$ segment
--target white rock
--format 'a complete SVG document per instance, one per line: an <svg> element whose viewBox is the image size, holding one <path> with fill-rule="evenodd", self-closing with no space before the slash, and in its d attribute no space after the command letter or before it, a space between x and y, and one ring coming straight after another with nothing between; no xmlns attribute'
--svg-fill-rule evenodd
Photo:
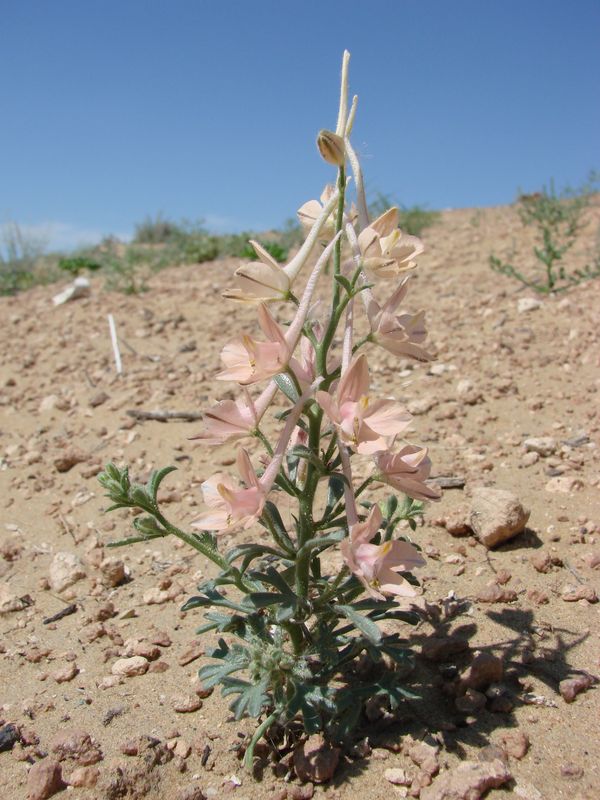
<svg viewBox="0 0 600 800"><path fill-rule="evenodd" d="M518 313L526 313L538 309L542 306L542 302L536 298L530 297L523 297L518 300L517 305L517 309Z"/></svg>
<svg viewBox="0 0 600 800"><path fill-rule="evenodd" d="M524 507L517 496L511 492L503 490L484 487L476 487L473 493L469 524L479 539L486 547L491 548L512 538L523 531L530 515L530 511Z"/></svg>
<svg viewBox="0 0 600 800"><path fill-rule="evenodd" d="M25 606L24 602L12 591L9 585L5 583L0 583L0 615L22 610Z"/></svg>
<svg viewBox="0 0 600 800"><path fill-rule="evenodd" d="M128 658L118 659L112 666L111 671L113 675L117 676L132 677L142 675L147 671L149 663L145 657L141 656L135 656Z"/></svg>
<svg viewBox="0 0 600 800"><path fill-rule="evenodd" d="M78 276L71 285L64 290L53 297L53 302L56 307L69 301L83 297L89 296L91 286L89 280L82 276Z"/></svg>
<svg viewBox="0 0 600 800"><path fill-rule="evenodd" d="M545 457L552 455L556 451L557 443L553 437L534 437L526 439L522 444L527 452L531 452L538 453L540 456Z"/></svg>
<svg viewBox="0 0 600 800"><path fill-rule="evenodd" d="M162 604L168 602L170 598L168 591L157 588L151 588L143 593L143 602L148 605L157 604Z"/></svg>
<svg viewBox="0 0 600 800"><path fill-rule="evenodd" d="M50 566L49 573L49 579L51 587L55 592L60 592L69 587L86 576L84 566L80 559L73 553L67 552L59 552L55 556Z"/></svg>

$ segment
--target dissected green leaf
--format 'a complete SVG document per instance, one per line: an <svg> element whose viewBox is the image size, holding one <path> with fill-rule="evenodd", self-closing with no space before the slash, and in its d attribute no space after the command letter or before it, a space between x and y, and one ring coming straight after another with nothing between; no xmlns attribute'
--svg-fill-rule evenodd
<svg viewBox="0 0 600 800"><path fill-rule="evenodd" d="M333 605L334 610L348 619L363 635L370 642L375 645L380 644L382 635L380 630L376 624L369 618L357 612L353 606L345 605Z"/></svg>

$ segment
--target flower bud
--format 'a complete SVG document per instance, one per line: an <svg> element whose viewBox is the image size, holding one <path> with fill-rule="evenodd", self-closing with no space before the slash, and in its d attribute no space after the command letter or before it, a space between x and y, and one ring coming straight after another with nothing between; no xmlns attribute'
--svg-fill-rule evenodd
<svg viewBox="0 0 600 800"><path fill-rule="evenodd" d="M345 163L345 147L343 138L329 130L321 130L317 137L317 145L321 155L325 161L335 166L343 167Z"/></svg>

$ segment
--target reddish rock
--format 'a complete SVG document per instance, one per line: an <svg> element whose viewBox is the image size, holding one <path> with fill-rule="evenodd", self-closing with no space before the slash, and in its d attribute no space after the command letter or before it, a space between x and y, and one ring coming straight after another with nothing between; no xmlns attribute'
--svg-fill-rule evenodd
<svg viewBox="0 0 600 800"><path fill-rule="evenodd" d="M508 731L500 735L500 745L503 751L509 756L518 760L522 759L527 754L530 744L528 736L522 731L514 730L516 731Z"/></svg>
<svg viewBox="0 0 600 800"><path fill-rule="evenodd" d="M441 774L432 784L421 791L420 800L479 800L490 788L497 788L510 781L512 776L504 762L500 759L489 762L464 761L457 767Z"/></svg>
<svg viewBox="0 0 600 800"><path fill-rule="evenodd" d="M196 694L189 694L178 696L173 698L172 706L175 711L179 713L190 713L199 710L202 706L202 702Z"/></svg>
<svg viewBox="0 0 600 800"><path fill-rule="evenodd" d="M496 583L492 583L492 584L481 589L478 593L475 599L479 602L490 603L507 603L517 601L517 593L513 590L501 586Z"/></svg>
<svg viewBox="0 0 600 800"><path fill-rule="evenodd" d="M561 681L559 685L559 691L565 702L569 703L573 702L578 694L590 688L595 683L597 679L591 675L587 674L583 674L572 678Z"/></svg>
<svg viewBox="0 0 600 800"><path fill-rule="evenodd" d="M545 551L539 551L532 556L530 560L532 564L537 571L541 573L547 573L550 569L552 565L552 559L549 553Z"/></svg>
<svg viewBox="0 0 600 800"><path fill-rule="evenodd" d="M464 652L469 649L469 644L467 640L455 636L439 637L431 636L422 645L421 655L428 660L436 662L441 662L449 660L458 654Z"/></svg>
<svg viewBox="0 0 600 800"><path fill-rule="evenodd" d="M33 765L29 771L27 779L28 800L47 800L66 786L62 776L62 769L59 762L50 758L46 758Z"/></svg>
<svg viewBox="0 0 600 800"><path fill-rule="evenodd" d="M52 673L52 678L58 683L68 682L74 679L79 673L79 669L75 663L73 662L59 669Z"/></svg>
<svg viewBox="0 0 600 800"><path fill-rule="evenodd" d="M338 766L340 754L340 749L328 744L320 734L315 734L297 746L294 751L293 763L296 774L302 782L324 783L332 778Z"/></svg>
<svg viewBox="0 0 600 800"><path fill-rule="evenodd" d="M87 455L75 449L69 449L53 460L55 468L60 474L68 471L75 465L86 461L88 457Z"/></svg>
<svg viewBox="0 0 600 800"><path fill-rule="evenodd" d="M575 589L565 591L561 596L562 600L566 602L577 602L581 600L585 600L590 603L594 603L598 602L597 592L591 587L586 585L582 585Z"/></svg>
<svg viewBox="0 0 600 800"><path fill-rule="evenodd" d="M184 666L190 663L204 655L204 646L200 640L195 640L178 658L179 665Z"/></svg>
<svg viewBox="0 0 600 800"><path fill-rule="evenodd" d="M99 746L86 731L78 729L67 729L56 734L51 741L50 746L51 752L55 754L59 761L70 759L76 761L79 765L86 766L92 765L102 760L103 756Z"/></svg>
<svg viewBox="0 0 600 800"><path fill-rule="evenodd" d="M485 689L493 683L500 683L503 677L503 663L501 659L491 653L483 652L479 652L475 656L469 667L461 674L460 681L460 689L464 691L468 689L480 690Z"/></svg>
<svg viewBox="0 0 600 800"><path fill-rule="evenodd" d="M68 778L68 784L75 787L82 788L93 788L96 784L100 776L100 772L98 768L94 766L83 766L75 769Z"/></svg>

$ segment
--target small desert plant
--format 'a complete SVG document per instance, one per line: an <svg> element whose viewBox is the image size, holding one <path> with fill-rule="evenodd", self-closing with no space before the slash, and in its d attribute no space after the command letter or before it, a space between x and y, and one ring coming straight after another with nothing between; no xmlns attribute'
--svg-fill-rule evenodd
<svg viewBox="0 0 600 800"><path fill-rule="evenodd" d="M528 194L519 194L517 201L517 209L520 220L525 227L535 227L537 242L534 248L535 257L544 269L540 278L529 278L512 264L504 262L494 254L490 254L490 266L494 271L515 278L525 285L541 293L551 293L561 291L587 280L600 276L597 256L594 264L571 270L564 263L564 258L574 245L582 226L582 214L589 207L598 180L596 175L592 173L588 182L578 190L566 189L559 193L555 189L553 181L539 192Z"/></svg>
<svg viewBox="0 0 600 800"><path fill-rule="evenodd" d="M267 252L279 263L286 262L288 255L288 251L277 242L264 242L260 242L263 249ZM248 259L253 259L257 256L252 245L248 242L242 252L242 257Z"/></svg>
<svg viewBox="0 0 600 800"><path fill-rule="evenodd" d="M145 485L131 481L127 467L109 464L99 478L114 509L136 508L135 535L112 544L117 546L175 536L217 567L215 576L202 582L183 610L202 609L206 613L198 633L218 635L218 644L199 673L205 687L220 685L237 719L246 716L261 719L246 749L245 765L252 769L255 745L264 734L272 740L279 730L292 739L300 724L307 733L322 731L330 742L347 742L363 721L366 705L393 713L411 693L405 682L413 661L411 649L396 627L418 621L403 599L416 595L414 569L426 563L409 537L425 500L439 498L439 490L428 482L431 467L426 448L405 441L411 415L395 398L378 398L370 389L369 351L378 346L399 357L429 361L423 313L399 313L423 242L398 228L398 209L391 208L371 222L365 199L361 167L350 140L358 99L347 109L348 52L344 54L337 129L320 131L317 142L323 158L337 168L336 182L298 211L308 236L295 256L283 267L256 241L254 260L238 267L226 297L255 305L264 340L241 332L221 350L224 369L216 378L238 386L238 397L222 401L204 413L205 429L197 438L212 446L252 437L260 452L254 464L246 447L237 447L237 477L217 472L202 483L206 511L185 532L166 518L157 498L160 485L174 467L154 471ZM256 531L250 540L227 549L221 534L242 529ZM352 169L357 207L348 207L347 161ZM270 439L262 422L269 408L278 431ZM362 308L367 334L360 336L353 325ZM329 260L333 263L327 292L320 282ZM383 499L372 492L386 484L393 492ZM223 327L236 317L224 310ZM258 395L252 391L259 383L267 384Z"/></svg>
<svg viewBox="0 0 600 800"><path fill-rule="evenodd" d="M139 294L147 291L147 279L151 266L149 262L147 253L141 248L129 245L120 253L117 246L109 245L107 251L103 254L102 263L103 270L106 275L106 289L132 295Z"/></svg>
<svg viewBox="0 0 600 800"><path fill-rule="evenodd" d="M100 270L103 266L98 261L86 256L74 256L70 257L63 257L59 259L58 264L59 269L75 277L85 271L92 272Z"/></svg>
<svg viewBox="0 0 600 800"><path fill-rule="evenodd" d="M412 206L399 205L399 226L402 230L411 235L420 236L424 229L434 224L438 220L440 216L439 212L430 210L423 206L416 204ZM382 214L390 208L397 205L390 195L385 194L381 192L377 192L375 197L369 205L369 213L373 216L378 216Z"/></svg>
<svg viewBox="0 0 600 800"><path fill-rule="evenodd" d="M44 243L38 238L27 234L16 222L11 221L0 225L0 294L11 295L36 284L36 269L45 249Z"/></svg>

